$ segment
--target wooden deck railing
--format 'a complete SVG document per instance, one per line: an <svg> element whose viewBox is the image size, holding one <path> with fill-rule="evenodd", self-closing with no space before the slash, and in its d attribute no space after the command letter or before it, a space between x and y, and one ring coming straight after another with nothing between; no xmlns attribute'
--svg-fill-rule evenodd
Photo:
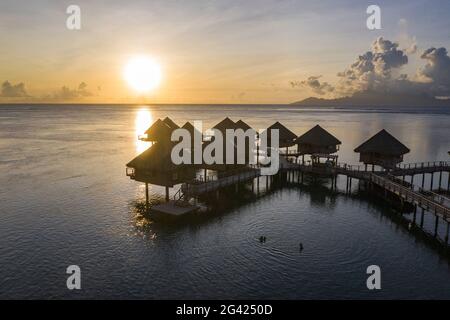
<svg viewBox="0 0 450 320"><path fill-rule="evenodd" d="M233 170L227 173L227 175L225 176L218 177L214 179L199 180L197 179L182 184L181 188L182 192L190 196L204 193L216 190L220 188L228 186L244 181L260 176L260 170L255 169L245 170L240 170Z"/></svg>
<svg viewBox="0 0 450 320"><path fill-rule="evenodd" d="M387 177L385 177L375 174L370 174L370 181L375 184L380 186L387 190L396 194L401 197L405 200L409 202L415 203L427 209L444 218L448 221L450 221L450 208L446 206L445 197L440 196L435 194L428 195L415 191L410 188L401 185L391 180Z"/></svg>
<svg viewBox="0 0 450 320"><path fill-rule="evenodd" d="M396 167L395 169L411 169L430 168L441 167L445 168L446 167L450 167L450 162L446 161L436 161L432 162L422 162L410 163L402 164Z"/></svg>

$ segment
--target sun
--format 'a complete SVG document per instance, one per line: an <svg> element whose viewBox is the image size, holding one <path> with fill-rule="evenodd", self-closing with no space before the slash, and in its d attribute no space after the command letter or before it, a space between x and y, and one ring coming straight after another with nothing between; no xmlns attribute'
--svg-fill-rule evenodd
<svg viewBox="0 0 450 320"><path fill-rule="evenodd" d="M147 92L152 90L158 87L161 81L162 74L161 73L161 68L158 62L151 58L146 56L138 56L130 59L127 63L124 70L124 77L129 86L135 90L141 93Z"/></svg>

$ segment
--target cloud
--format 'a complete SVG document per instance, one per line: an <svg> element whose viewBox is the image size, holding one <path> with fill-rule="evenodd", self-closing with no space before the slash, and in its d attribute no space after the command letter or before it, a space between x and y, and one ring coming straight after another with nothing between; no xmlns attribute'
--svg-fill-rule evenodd
<svg viewBox="0 0 450 320"><path fill-rule="evenodd" d="M415 54L417 52L418 48L416 41L415 43L415 38L414 38L413 42L408 48L404 49L405 52L409 54Z"/></svg>
<svg viewBox="0 0 450 320"><path fill-rule="evenodd" d="M324 95L328 93L332 93L334 91L334 87L328 83L326 82L320 82L320 80L321 76L311 76L306 79L307 80L299 81L291 81L290 83L292 87L303 87L311 89L314 93L321 95Z"/></svg>
<svg viewBox="0 0 450 320"><path fill-rule="evenodd" d="M389 87L389 83L393 80L392 74L394 70L408 63L408 58L404 51L398 49L398 44L379 37L372 44L371 51L368 51L364 54L359 56L356 61L342 72L338 73L340 80L337 90L343 95L351 95L356 92L367 91L384 91Z"/></svg>
<svg viewBox="0 0 450 320"><path fill-rule="evenodd" d="M426 61L426 65L419 69L416 76L417 82L427 83L429 91L436 95L450 95L450 58L448 55L447 49L443 47L437 49L433 47L424 51L420 57Z"/></svg>
<svg viewBox="0 0 450 320"><path fill-rule="evenodd" d="M402 46L402 50L411 55L416 53L418 48L417 43L416 37L414 36L410 36L408 29L409 27L408 22L405 18L401 18L398 22L399 29L399 33L398 38L399 42Z"/></svg>
<svg viewBox="0 0 450 320"><path fill-rule="evenodd" d="M87 85L85 82L81 82L78 87L79 88L73 89L68 88L70 87L64 86L59 90L60 91L55 92L51 98L55 100L73 100L79 98L88 97L93 96L92 92L91 92L87 89Z"/></svg>
<svg viewBox="0 0 450 320"><path fill-rule="evenodd" d="M14 85L12 84L7 80L2 84L0 97L5 97L13 98L22 97L29 97L25 88L25 87L24 83L19 83Z"/></svg>
<svg viewBox="0 0 450 320"><path fill-rule="evenodd" d="M426 64L417 70L415 74L411 77L401 71L402 67L408 64L408 53L416 53L417 45L414 38L409 49L399 49L398 43L379 37L372 44L370 50L360 56L349 66L337 74L338 78L336 86L320 80L321 76L312 76L302 81L293 81L289 83L293 87L303 87L311 89L315 94L322 95L333 93L335 97L350 96L359 93L405 95L417 95L433 97L450 97L450 58L446 48L429 48L419 56Z"/></svg>

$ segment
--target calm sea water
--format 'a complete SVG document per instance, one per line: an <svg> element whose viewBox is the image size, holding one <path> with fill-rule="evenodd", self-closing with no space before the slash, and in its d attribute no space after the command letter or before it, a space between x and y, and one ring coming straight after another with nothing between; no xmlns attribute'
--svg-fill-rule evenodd
<svg viewBox="0 0 450 320"><path fill-rule="evenodd" d="M289 298L450 298L450 260L441 246L428 236L409 230L407 222L387 206L360 195L349 196L329 191L326 182L308 187L292 186L275 190L255 201L240 201L238 205L199 221L167 225L143 219L135 207L144 198L143 185L125 177L125 164L148 146L136 139L156 118L169 116L181 125L188 120L203 120L206 128L228 115L235 120L242 118L255 128L265 128L277 119L299 135L319 123L343 142L339 153L340 161L357 164L356 146L383 127L412 149L404 162L447 160L450 147L450 110L435 108L370 109L366 108L307 109L291 106L107 106L81 106L53 105L49 106L0 106L0 298ZM366 267L373 264L380 265L382 273L382 290L375 292L366 289ZM82 271L82 291L66 290L66 266L78 264ZM162 188L151 186L152 200L163 196ZM433 229L433 219L426 215L425 228ZM263 234L268 241L262 245L257 239ZM338 186L344 189L346 181L341 177ZM304 246L303 253L298 250L300 241ZM438 232L445 232L443 224Z"/></svg>

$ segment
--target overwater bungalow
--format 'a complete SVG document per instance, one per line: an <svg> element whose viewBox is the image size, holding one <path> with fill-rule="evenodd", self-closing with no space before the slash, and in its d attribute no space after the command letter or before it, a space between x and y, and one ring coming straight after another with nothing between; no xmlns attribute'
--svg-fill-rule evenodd
<svg viewBox="0 0 450 320"><path fill-rule="evenodd" d="M174 165L171 159L171 153L174 143L172 142L164 142L166 143L157 142L132 160L126 165L127 169L127 175L134 180L146 183L146 190L148 183L166 187L166 200L169 200L169 188L177 184L193 179L195 176L195 171L192 166L184 165Z"/></svg>
<svg viewBox="0 0 450 320"><path fill-rule="evenodd" d="M247 123L240 119L235 123L236 129L241 129L245 132L248 130L253 129ZM246 138L245 141L245 162L247 165L250 161L250 158L251 156L249 151L250 147L250 143L249 139ZM255 139L256 141L257 134L255 131ZM255 151L258 152L259 152L259 150Z"/></svg>
<svg viewBox="0 0 450 320"><path fill-rule="evenodd" d="M145 136L140 136L139 139L143 141L156 142L163 142L170 141L172 132L173 130L167 123L160 119L159 119L153 123L145 132Z"/></svg>
<svg viewBox="0 0 450 320"><path fill-rule="evenodd" d="M191 163L194 164L194 151L193 153L194 145L194 138L197 133L200 137L201 136L201 132L194 127L190 122L187 122L180 128L185 129L189 132L191 139L191 149L187 151L191 154Z"/></svg>
<svg viewBox="0 0 450 320"><path fill-rule="evenodd" d="M179 127L173 120L168 117L167 117L162 120L162 121L168 125L172 130L178 129Z"/></svg>
<svg viewBox="0 0 450 320"><path fill-rule="evenodd" d="M222 133L223 139L223 158L222 160L223 164L218 164L206 165L209 169L216 170L224 170L231 167L230 165L225 165L226 161L226 131L227 129L231 129L235 130L237 128L235 122L230 119L230 118L227 117L212 127L211 129L215 129L220 131ZM214 138L214 134L209 141L205 141L204 145L204 148L214 141L215 137Z"/></svg>
<svg viewBox="0 0 450 320"><path fill-rule="evenodd" d="M367 171L367 165L371 163L373 171L376 164L384 168L389 169L394 168L395 166L403 161L403 155L410 152L410 149L385 130L383 129L356 148L354 151L360 154L360 161L364 163Z"/></svg>
<svg viewBox="0 0 450 320"><path fill-rule="evenodd" d="M194 139L194 135L197 134L201 135L201 132L194 127L194 125L192 125L189 121L187 122L180 128L188 130L189 134L190 132L191 140L193 140Z"/></svg>
<svg viewBox="0 0 450 320"><path fill-rule="evenodd" d="M289 147L295 145L295 139L297 138L296 134L284 126L284 125L277 121L265 130L268 130L267 141L268 146L271 146L271 137L270 130L273 129L278 129L279 133L279 148L286 148L286 155L289 151Z"/></svg>
<svg viewBox="0 0 450 320"><path fill-rule="evenodd" d="M227 117L212 127L212 129L217 129L222 133L223 139L223 155L222 164L204 164L203 167L205 171L204 175L207 176L207 169L214 172L209 172L208 176L215 175L220 176L226 171L233 170L239 168L241 168L249 163L250 155L248 151L249 142L246 138L245 147L245 152L244 163L240 164L237 163L238 155L238 151L244 151L237 147L237 139L235 138L233 142L234 150L234 159L233 164L227 164L226 161L227 157L226 146L226 129L233 129L231 130L250 128L245 122L241 121L236 123L232 120ZM203 144L203 149L210 145L214 140L214 135L212 135L209 140L205 141Z"/></svg>
<svg viewBox="0 0 450 320"><path fill-rule="evenodd" d="M240 119L241 120L238 120L235 124L236 128L242 129L244 131L248 131L246 130L252 129L247 123Z"/></svg>
<svg viewBox="0 0 450 320"><path fill-rule="evenodd" d="M304 164L304 155L311 155L312 165L320 163L320 158L325 158L327 162L331 161L335 164L337 160L337 155L331 155L338 151L341 141L320 126L320 125L316 125L316 126L297 138L295 142L297 145L298 155L302 155L302 161Z"/></svg>
<svg viewBox="0 0 450 320"><path fill-rule="evenodd" d="M225 118L214 126L211 128L219 130L225 137L226 131L226 129L237 129L236 123L233 121L228 117Z"/></svg>

